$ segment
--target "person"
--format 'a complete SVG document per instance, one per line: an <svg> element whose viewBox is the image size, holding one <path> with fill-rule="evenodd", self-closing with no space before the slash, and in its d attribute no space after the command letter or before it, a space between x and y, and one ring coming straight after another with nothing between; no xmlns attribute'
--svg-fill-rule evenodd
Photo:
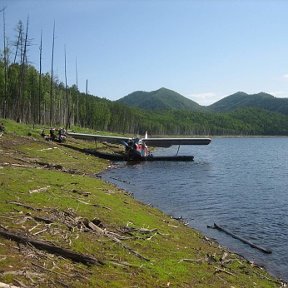
<svg viewBox="0 0 288 288"><path fill-rule="evenodd" d="M63 142L65 141L66 137L66 130L63 128L59 128L58 131L58 142L62 143Z"/></svg>
<svg viewBox="0 0 288 288"><path fill-rule="evenodd" d="M55 132L55 128L51 128L50 131L50 140L54 141L56 138Z"/></svg>
<svg viewBox="0 0 288 288"><path fill-rule="evenodd" d="M42 130L40 135L41 135L44 139L46 135L45 134L45 129Z"/></svg>
<svg viewBox="0 0 288 288"><path fill-rule="evenodd" d="M0 125L0 134L2 135L5 131L5 127L3 121Z"/></svg>

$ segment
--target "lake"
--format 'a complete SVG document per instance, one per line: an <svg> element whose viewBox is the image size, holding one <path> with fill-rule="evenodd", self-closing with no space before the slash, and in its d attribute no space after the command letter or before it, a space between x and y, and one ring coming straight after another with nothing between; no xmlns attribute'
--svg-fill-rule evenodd
<svg viewBox="0 0 288 288"><path fill-rule="evenodd" d="M182 146L178 155L195 155L194 162L145 162L135 165L119 164L116 169L111 169L102 174L103 178L133 193L135 197L143 202L148 203L175 217L183 217L190 225L209 237L214 238L222 245L252 261L263 266L272 274L288 282L288 250L287 246L288 232L288 188L288 137L254 138L240 138L214 138L209 146ZM265 254L220 231L207 228L207 224L212 226L214 222L222 226L236 234L258 245L272 250L272 254ZM168 149L158 149L153 153L160 155L174 155L178 147L172 147Z"/></svg>

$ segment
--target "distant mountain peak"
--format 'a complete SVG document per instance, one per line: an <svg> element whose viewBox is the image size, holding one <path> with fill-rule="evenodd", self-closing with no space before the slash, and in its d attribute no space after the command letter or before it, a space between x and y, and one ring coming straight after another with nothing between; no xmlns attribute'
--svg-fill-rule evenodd
<svg viewBox="0 0 288 288"><path fill-rule="evenodd" d="M256 95L264 97L275 98L276 98L276 97L268 93L264 92L260 92L256 94Z"/></svg>
<svg viewBox="0 0 288 288"><path fill-rule="evenodd" d="M234 96L245 96L250 95L242 91L239 91L227 97Z"/></svg>
<svg viewBox="0 0 288 288"><path fill-rule="evenodd" d="M209 110L217 112L229 112L235 110L239 108L246 108L244 107L256 108L279 113L288 114L288 99L281 98L277 98L272 95L265 92L260 92L256 94L249 94L242 92L238 92L224 98L209 106Z"/></svg>
<svg viewBox="0 0 288 288"><path fill-rule="evenodd" d="M139 91L134 92L116 101L129 106L136 107L147 110L183 110L198 111L202 111L207 110L195 102L189 99L174 91L164 87L159 88L161 89L149 92Z"/></svg>

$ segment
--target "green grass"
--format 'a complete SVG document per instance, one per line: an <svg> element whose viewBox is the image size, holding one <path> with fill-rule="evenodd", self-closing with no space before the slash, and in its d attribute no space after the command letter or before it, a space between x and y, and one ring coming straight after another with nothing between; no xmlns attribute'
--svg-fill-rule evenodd
<svg viewBox="0 0 288 288"><path fill-rule="evenodd" d="M1 238L0 251L0 282L17 284L22 283L29 287L89 287L226 287L279 287L280 283L260 268L254 267L244 259L230 253L228 257L231 261L223 266L219 261L225 251L212 241L207 241L196 231L173 219L156 209L132 199L126 192L94 176L108 166L108 162L58 144L47 142L41 138L27 137L27 131L31 131L29 127L7 121L7 132L0 140L2 157L0 161L0 219L1 227L39 239L52 242L57 245L85 254L93 256L105 262L105 266L85 266L54 255L49 254L26 245L18 245L12 241ZM82 219L99 219L106 230L128 238L122 241L123 246L107 236L85 231L80 224ZM127 226L137 228L157 229L157 232L144 235L136 231L125 235L122 228ZM80 148L90 144L80 141L68 140L67 144ZM53 219L53 224L47 224L33 220L35 216ZM46 168L38 164L40 162L60 165L63 169ZM42 210L34 210L8 203L12 201L20 203ZM31 273L29 277L22 274L9 274L9 271L26 271ZM130 249L151 260L146 261L137 257ZM208 264L207 254L211 255L215 262ZM81 191L91 193L86 196L76 193ZM30 191L47 187L41 192ZM34 130L30 135L37 135ZM78 225L73 223L78 218ZM182 261L189 258L190 262Z"/></svg>
<svg viewBox="0 0 288 288"><path fill-rule="evenodd" d="M38 136L42 130L42 127L38 125L36 125L17 123L15 121L8 119L0 119L0 122L4 124L6 132L9 133L13 133L14 135L27 136L29 135L34 136Z"/></svg>

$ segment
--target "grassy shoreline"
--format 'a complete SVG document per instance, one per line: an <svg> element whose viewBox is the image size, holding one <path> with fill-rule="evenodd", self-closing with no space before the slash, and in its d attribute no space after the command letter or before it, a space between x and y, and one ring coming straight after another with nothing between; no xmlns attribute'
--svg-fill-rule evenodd
<svg viewBox="0 0 288 288"><path fill-rule="evenodd" d="M57 246L99 260L102 264L88 265L70 260L63 256L37 248L29 243L25 244L0 236L0 282L20 287L280 287L284 285L281 281L268 274L265 270L220 246L195 230L168 216L157 209L148 206L134 199L126 192L96 176L109 166L109 162L81 152L88 144L78 140L67 140L67 146L45 141L38 136L38 131L28 126L17 124L11 121L6 121L7 133L0 137L0 229Z"/></svg>

